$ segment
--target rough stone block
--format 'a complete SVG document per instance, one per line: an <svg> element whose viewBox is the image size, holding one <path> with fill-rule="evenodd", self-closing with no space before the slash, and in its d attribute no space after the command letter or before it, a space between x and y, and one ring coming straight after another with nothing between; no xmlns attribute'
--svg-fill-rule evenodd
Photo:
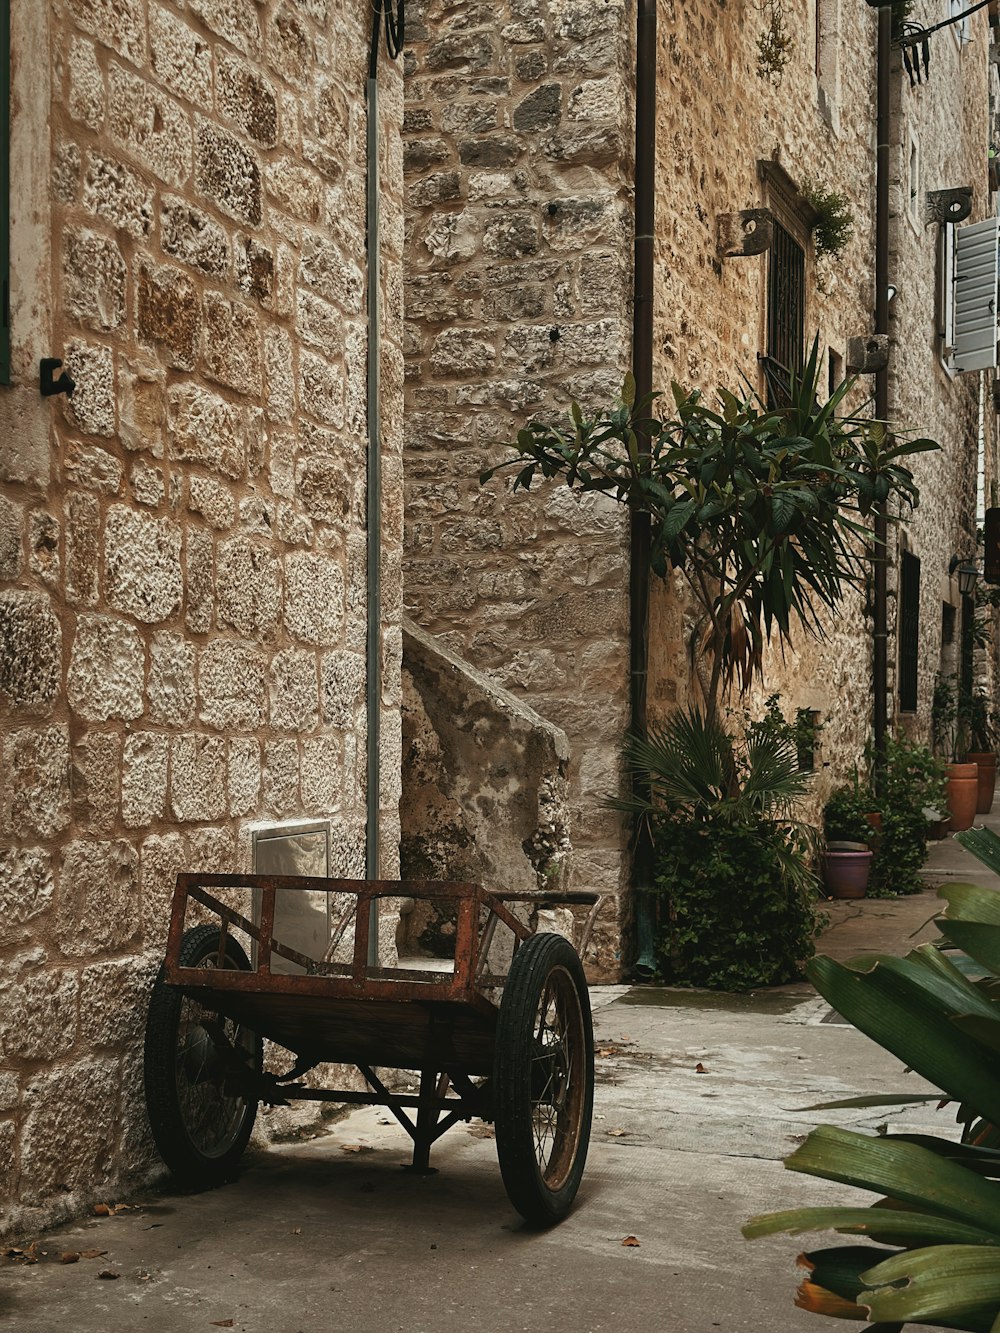
<svg viewBox="0 0 1000 1333"><path fill-rule="evenodd" d="M162 956L152 951L129 959L103 961L84 968L80 980L80 996L81 1012L87 1016L83 1034L91 1049L111 1048L120 1051L129 1043L139 1041L143 1035L151 990Z"/></svg>
<svg viewBox="0 0 1000 1333"><path fill-rule="evenodd" d="M192 474L188 481L188 507L192 512L201 514L212 527L222 530L232 527L236 511L235 501L229 487L213 478Z"/></svg>
<svg viewBox="0 0 1000 1333"><path fill-rule="evenodd" d="M0 496L0 579L10 581L19 576L24 559L23 547L24 539L24 508L3 496Z"/></svg>
<svg viewBox="0 0 1000 1333"><path fill-rule="evenodd" d="M240 536L219 544L217 564L218 569L216 584L219 622L231 626L247 638L266 639L272 638L278 626L281 610L281 578L280 567L271 550Z"/></svg>
<svg viewBox="0 0 1000 1333"><path fill-rule="evenodd" d="M366 680L366 666L364 658L356 653L343 650L338 650L324 655L322 659L322 685L323 721L342 729L354 725L365 700Z"/></svg>
<svg viewBox="0 0 1000 1333"><path fill-rule="evenodd" d="M73 744L71 776L72 803L74 823L93 832L110 833L118 817L121 780L122 739L116 732L89 731Z"/></svg>
<svg viewBox="0 0 1000 1333"><path fill-rule="evenodd" d="M66 497L67 526L66 589L68 601L78 605L95 605L98 595L98 579L100 548L100 505L96 496L78 493Z"/></svg>
<svg viewBox="0 0 1000 1333"><path fill-rule="evenodd" d="M156 458L162 458L165 452L163 438L166 415L166 394L165 371L159 364L132 365L122 359L119 365L119 408L120 420L119 439L122 445L131 452L146 452Z"/></svg>
<svg viewBox="0 0 1000 1333"><path fill-rule="evenodd" d="M163 199L160 217L161 243L164 251L180 261L213 277L224 277L229 272L229 241L223 228L207 214L191 205L185 200L167 196Z"/></svg>
<svg viewBox="0 0 1000 1333"><path fill-rule="evenodd" d="M66 412L83 433L108 437L114 435L116 428L114 357L111 348L77 341L70 341L65 348L64 358L66 369L76 384L74 396L66 401Z"/></svg>
<svg viewBox="0 0 1000 1333"><path fill-rule="evenodd" d="M216 90L217 107L221 114L238 126L247 137L264 147L273 147L277 141L277 103L274 90L258 72L244 62L220 50L217 57Z"/></svg>
<svg viewBox="0 0 1000 1333"><path fill-rule="evenodd" d="M181 636L167 631L159 631L153 635L150 647L150 669L147 690L149 720L176 727L186 725L194 715L195 697L194 677L195 663L195 646Z"/></svg>
<svg viewBox="0 0 1000 1333"><path fill-rule="evenodd" d="M20 708L33 712L46 712L55 700L60 688L62 657L62 638L60 626L46 594L16 590L0 592L0 698Z"/></svg>
<svg viewBox="0 0 1000 1333"><path fill-rule="evenodd" d="M185 623L188 629L195 633L206 633L211 629L214 603L213 543L211 533L204 529L188 527L185 538Z"/></svg>
<svg viewBox="0 0 1000 1333"><path fill-rule="evenodd" d="M343 633L345 613L345 593L343 569L335 560L321 554L295 551L287 556L285 564L286 594L284 612L285 627L293 637L305 643L324 646L336 643Z"/></svg>
<svg viewBox="0 0 1000 1333"><path fill-rule="evenodd" d="M124 469L119 459L106 449L77 442L71 442L66 446L63 456L63 474L70 487L94 490L104 494L114 496L120 493L124 479Z"/></svg>
<svg viewBox="0 0 1000 1333"><path fill-rule="evenodd" d="M323 298L336 304L347 314L358 314L362 311L364 288L364 277L360 268L349 260L345 260L339 250L324 237L312 232L305 232L303 236L298 281L312 288Z"/></svg>
<svg viewBox="0 0 1000 1333"><path fill-rule="evenodd" d="M285 816L297 813L299 804L299 764L298 743L293 740L269 740L264 745L265 761L263 772L263 794L265 807L275 816Z"/></svg>
<svg viewBox="0 0 1000 1333"><path fill-rule="evenodd" d="M484 374L490 370L496 359L496 350L490 341L474 330L448 329L437 335L431 359L432 368L437 375L467 375Z"/></svg>
<svg viewBox="0 0 1000 1333"><path fill-rule="evenodd" d="M168 266L157 266L148 261L139 261L136 283L136 331L138 339L149 347L160 347L166 353L168 365L178 369L192 369L195 365L201 329L201 314L199 294L190 277L182 270Z"/></svg>
<svg viewBox="0 0 1000 1333"><path fill-rule="evenodd" d="M484 253L501 258L516 259L538 252L539 246L539 224L532 214L506 211L503 215L489 223L484 232L482 246Z"/></svg>
<svg viewBox="0 0 1000 1333"><path fill-rule="evenodd" d="M29 566L33 574L50 587L59 586L61 579L61 533L59 521L51 514L42 509L33 509L28 515L28 538Z"/></svg>
<svg viewBox="0 0 1000 1333"><path fill-rule="evenodd" d="M186 836L188 867L194 873L233 873L236 869L236 859L235 838L233 831L227 828L200 828L187 831Z"/></svg>
<svg viewBox="0 0 1000 1333"><path fill-rule="evenodd" d="M354 485L344 460L320 455L305 457L296 470L296 493L309 516L317 521L329 524L341 535L345 534L354 496Z"/></svg>
<svg viewBox="0 0 1000 1333"><path fill-rule="evenodd" d="M338 808L341 802L343 789L342 742L340 737L326 736L304 739L302 746L301 787L302 803L306 813L318 815L328 814Z"/></svg>
<svg viewBox="0 0 1000 1333"><path fill-rule="evenodd" d="M116 617L82 612L78 617L68 676L68 699L75 712L87 721L102 721L112 718L133 719L141 715L145 664L142 640L131 623Z"/></svg>
<svg viewBox="0 0 1000 1333"><path fill-rule="evenodd" d="M264 656L250 645L224 639L216 639L205 646L199 654L198 679L201 722L222 731L239 730L254 731L263 725L266 715L266 688Z"/></svg>
<svg viewBox="0 0 1000 1333"><path fill-rule="evenodd" d="M169 410L170 456L180 461L200 463L233 479L242 478L246 467L246 447L241 426L239 412L222 398L194 384L181 384L170 387L168 398Z"/></svg>
<svg viewBox="0 0 1000 1333"><path fill-rule="evenodd" d="M313 44L306 27L286 0L274 12L267 30L267 54L270 65L289 83L300 88L308 86L313 72Z"/></svg>
<svg viewBox="0 0 1000 1333"><path fill-rule="evenodd" d="M4 924L4 937L6 944L17 942L29 936L28 923L36 922L32 930L37 931L36 919L48 911L52 903L54 883L51 850L40 847L19 846L11 848L0 848L0 917Z"/></svg>
<svg viewBox="0 0 1000 1333"><path fill-rule="evenodd" d="M234 135L208 121L199 120L196 131L195 160L195 180L198 189L230 216L243 223L258 225L262 218L262 187L260 169L255 157Z"/></svg>
<svg viewBox="0 0 1000 1333"><path fill-rule="evenodd" d="M271 306L274 286L275 272L274 255L270 249L252 237L238 234L234 243L235 269L237 285L242 292L267 308Z"/></svg>
<svg viewBox="0 0 1000 1333"><path fill-rule="evenodd" d="M163 817L166 805L168 754L168 737L162 733L138 732L125 737L122 773L121 805L123 822L129 827L143 827Z"/></svg>
<svg viewBox="0 0 1000 1333"><path fill-rule="evenodd" d="M512 121L514 129L521 133L535 133L556 128L561 120L561 85L557 83L549 83L536 88L523 99L514 109Z"/></svg>
<svg viewBox="0 0 1000 1333"><path fill-rule="evenodd" d="M96 38L100 43L137 65L142 65L144 57L144 29L142 0L67 0L67 8L79 26Z"/></svg>
<svg viewBox="0 0 1000 1333"><path fill-rule="evenodd" d="M180 607L183 583L180 559L182 529L169 519L157 519L123 505L113 505L108 513L105 536L105 590L107 598L115 608L145 623L158 623L170 617Z"/></svg>
<svg viewBox="0 0 1000 1333"><path fill-rule="evenodd" d="M171 903L178 873L186 869L186 849L184 840L178 832L164 835L154 835L143 840L140 849L140 876L141 906L144 940L148 947L160 950L166 939Z"/></svg>
<svg viewBox="0 0 1000 1333"><path fill-rule="evenodd" d="M89 328L105 331L120 328L125 319L127 269L119 248L114 240L82 228L71 228L66 231L63 240L63 295L67 313Z"/></svg>
<svg viewBox="0 0 1000 1333"><path fill-rule="evenodd" d="M139 240L153 231L153 190L138 173L114 157L108 157L99 152L90 152L87 161L87 173L84 177L83 194L84 208L109 222L118 229Z"/></svg>
<svg viewBox="0 0 1000 1333"><path fill-rule="evenodd" d="M136 935L138 928L138 856L132 845L124 840L74 840L63 851L57 889L56 934L62 952L67 956L88 957L125 948Z"/></svg>
<svg viewBox="0 0 1000 1333"><path fill-rule="evenodd" d="M255 814L258 807L261 782L261 758L260 743L255 737L235 737L228 742L228 779L229 813L232 817L241 817Z"/></svg>
<svg viewBox="0 0 1000 1333"><path fill-rule="evenodd" d="M299 293L296 316L296 331L303 341L317 348L327 357L342 359L344 354L343 312L305 289Z"/></svg>
<svg viewBox="0 0 1000 1333"><path fill-rule="evenodd" d="M163 501L165 494L164 478L161 469L138 462L132 466L130 479L134 498L137 502L152 508L158 507Z"/></svg>
<svg viewBox="0 0 1000 1333"><path fill-rule="evenodd" d="M315 223L319 220L322 191L322 183L316 173L291 157L281 157L264 164L265 186L268 200L274 207L298 220Z"/></svg>
<svg viewBox="0 0 1000 1333"><path fill-rule="evenodd" d="M213 32L247 55L252 57L259 54L261 47L261 34L256 5L250 0L189 0L188 9Z"/></svg>
<svg viewBox="0 0 1000 1333"><path fill-rule="evenodd" d="M318 420L328 425L342 427L344 423L344 374L342 365L331 363L313 352L302 348L299 354L299 397L301 406Z"/></svg>
<svg viewBox="0 0 1000 1333"><path fill-rule="evenodd" d="M152 5L149 12L150 50L153 70L158 81L173 95L210 111L212 104L212 72L211 47L201 34L194 31L170 11L159 5Z"/></svg>
<svg viewBox="0 0 1000 1333"><path fill-rule="evenodd" d="M265 404L268 417L271 421L286 422L291 420L296 408L295 384L295 370L292 339L287 330L278 326L270 326L264 333L264 360L266 391Z"/></svg>
<svg viewBox="0 0 1000 1333"><path fill-rule="evenodd" d="M188 117L178 104L149 83L112 62L109 69L108 122L112 137L123 149L160 180L177 186L186 182L191 172L191 130Z"/></svg>
<svg viewBox="0 0 1000 1333"><path fill-rule="evenodd" d="M241 393L261 395L261 356L258 318L253 308L240 302L232 302L220 293L206 291L203 301L205 334L204 347L204 363L207 375Z"/></svg>
<svg viewBox="0 0 1000 1333"><path fill-rule="evenodd" d="M317 726L319 710L319 696L316 658L313 652L292 649L287 649L275 655L271 663L269 672L270 692L270 720L272 728L300 733L312 731Z"/></svg>
<svg viewBox="0 0 1000 1333"><path fill-rule="evenodd" d="M111 1178L118 1133L120 1070L117 1057L104 1057L59 1066L38 1074L27 1083L24 1101L28 1109L21 1141L21 1169L26 1188L21 1200L22 1204L42 1204L67 1190L91 1194L97 1182Z"/></svg>
<svg viewBox="0 0 1000 1333"><path fill-rule="evenodd" d="M221 817L225 811L225 743L222 738L191 734L171 738L171 808L175 818L182 821L201 822Z"/></svg>
<svg viewBox="0 0 1000 1333"><path fill-rule="evenodd" d="M51 1060L71 1050L77 1038L77 998L79 986L75 971L60 969L45 969L0 982L0 1060Z"/></svg>

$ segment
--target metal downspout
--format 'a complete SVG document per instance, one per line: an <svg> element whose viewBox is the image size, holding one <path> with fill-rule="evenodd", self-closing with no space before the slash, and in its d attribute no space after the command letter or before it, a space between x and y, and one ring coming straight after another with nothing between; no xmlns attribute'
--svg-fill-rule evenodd
<svg viewBox="0 0 1000 1333"><path fill-rule="evenodd" d="M890 128L890 87L892 52L892 11L887 5L878 9L876 162L875 273L875 334L889 333ZM875 778L877 787L884 767L888 716L888 703L887 506L883 503L876 508L874 521L873 660L873 736L875 755ZM889 421L889 380L887 367L877 371L875 378L875 415L878 420Z"/></svg>
<svg viewBox="0 0 1000 1333"><path fill-rule="evenodd" d="M656 46L657 0L639 0L637 11L636 66L634 301L632 371L636 384L636 399L641 400L652 392L653 342L653 240L655 213ZM629 588L630 624L630 728L632 736L645 737L647 724L647 692L650 525L648 514L630 513L630 565ZM653 857L648 828L643 820L633 832L632 885L636 919L636 961L633 969L639 974L651 974L655 967L652 901L648 893L652 886ZM640 440L640 448L648 449L648 441Z"/></svg>
<svg viewBox="0 0 1000 1333"><path fill-rule="evenodd" d="M367 360L367 410L368 432L367 475L367 521L366 746L366 879L380 879L380 747L382 678L381 663L381 568L380 345L380 246L377 64L374 58L366 89L367 123L366 189L367 295L368 325ZM378 929L378 901L372 900L369 925L368 966L377 963Z"/></svg>

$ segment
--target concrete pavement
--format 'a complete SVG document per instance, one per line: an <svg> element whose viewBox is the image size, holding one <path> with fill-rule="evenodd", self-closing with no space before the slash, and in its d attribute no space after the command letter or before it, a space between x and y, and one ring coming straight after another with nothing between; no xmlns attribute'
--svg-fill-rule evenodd
<svg viewBox="0 0 1000 1333"><path fill-rule="evenodd" d="M870 1128L884 1122L951 1133L950 1113L917 1106L878 1113L801 1111L809 1104L850 1094L921 1087L920 1082L837 1017L803 984L741 998L650 988L595 988L598 1082L592 1150L577 1205L563 1225L542 1234L525 1229L506 1200L488 1127L459 1125L442 1138L431 1157L440 1174L425 1178L406 1175L407 1139L382 1110L364 1110L337 1123L327 1136L251 1155L238 1182L198 1196L148 1190L113 1217L91 1217L38 1238L42 1261L31 1266L0 1260L0 1322L21 1333L48 1333L69 1327L82 1333L208 1333L215 1326L255 1333L315 1333L332 1329L445 1333L571 1330L575 1333L712 1333L815 1333L823 1324L793 1307L799 1237L744 1243L739 1228L747 1216L774 1208L852 1198L851 1191L784 1171L780 1162L818 1120ZM831 905L832 922L820 946L839 957L873 947L906 950L914 933L932 936L933 890L906 900ZM928 872L938 878L988 878L955 843L934 847ZM61 1251L107 1252L63 1266Z"/></svg>

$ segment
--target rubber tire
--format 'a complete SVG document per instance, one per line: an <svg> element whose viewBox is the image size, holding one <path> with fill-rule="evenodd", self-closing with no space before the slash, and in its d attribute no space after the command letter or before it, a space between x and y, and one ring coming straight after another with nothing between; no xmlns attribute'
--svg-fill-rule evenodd
<svg viewBox="0 0 1000 1333"><path fill-rule="evenodd" d="M165 966L161 967L151 992L144 1046L144 1082L147 1111L154 1142L170 1172L188 1188L210 1188L231 1178L248 1144L256 1118L257 1102L243 1101L244 1113L229 1144L222 1153L209 1155L202 1151L190 1136L178 1095L176 1058L179 1029L185 998L179 989L164 982ZM179 966L196 967L218 953L219 927L208 924L190 928L183 936L179 956ZM240 944L227 934L224 952L229 966L250 971L249 959ZM245 1029L240 1035L252 1038L254 1067L259 1073L263 1059L263 1043L261 1038Z"/></svg>
<svg viewBox="0 0 1000 1333"><path fill-rule="evenodd" d="M515 954L504 989L497 1026L492 1088L497 1152L502 1178L511 1203L530 1224L541 1227L559 1222L571 1208L583 1175L589 1143L593 1106L594 1082L593 1032L589 998L582 966L574 948L561 934L539 933L522 943ZM532 1078L538 1008L550 978L556 971L562 973L558 985L569 986L579 1005L578 1056L583 1079L582 1099L575 1122L576 1137L569 1163L556 1183L548 1182L537 1159L532 1111Z"/></svg>

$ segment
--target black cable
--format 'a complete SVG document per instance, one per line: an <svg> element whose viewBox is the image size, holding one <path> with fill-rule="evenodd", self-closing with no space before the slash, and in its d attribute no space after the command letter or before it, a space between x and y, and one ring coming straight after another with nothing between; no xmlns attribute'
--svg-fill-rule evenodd
<svg viewBox="0 0 1000 1333"><path fill-rule="evenodd" d="M369 62L369 78L374 79L377 75L379 43L381 30L384 26L386 49L390 59L396 59L402 51L405 39L405 0L372 0L373 20Z"/></svg>
<svg viewBox="0 0 1000 1333"><path fill-rule="evenodd" d="M914 28L913 32L907 32L903 40L906 45L913 45L924 40L931 34L946 27L954 25L974 13L990 4L993 0L978 0L978 2L966 10L927 28L920 28L915 25L905 25L906 29Z"/></svg>

